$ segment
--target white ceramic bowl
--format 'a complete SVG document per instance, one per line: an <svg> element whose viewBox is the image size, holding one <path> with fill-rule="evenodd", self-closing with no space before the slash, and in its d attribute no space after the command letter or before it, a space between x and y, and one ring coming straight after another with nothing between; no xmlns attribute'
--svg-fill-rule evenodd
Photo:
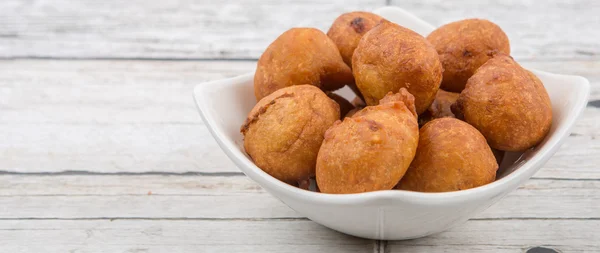
<svg viewBox="0 0 600 253"><path fill-rule="evenodd" d="M558 75L540 71L532 70L543 82L552 100L553 114L553 123L550 132L544 141L535 148L523 154L508 153L501 165L498 180L487 185L467 190L444 193L425 193L396 190L380 191L356 194L336 195L312 192L290 186L270 176L257 167L246 154L243 148L243 138L239 130L248 113L256 103L253 91L253 72L238 77L201 84L195 88L194 95L201 115L206 125L222 149L235 164L248 176L277 198L299 213L320 224L341 232L365 238L391 240L417 238L440 232L467 220L475 214L487 208L530 178L558 149L570 132L575 122L586 106L589 92L589 82L584 78L577 76ZM374 11L387 19L409 28L423 35L427 35L434 27L405 11L394 7L387 7ZM347 89L340 92L346 96L350 93Z"/></svg>

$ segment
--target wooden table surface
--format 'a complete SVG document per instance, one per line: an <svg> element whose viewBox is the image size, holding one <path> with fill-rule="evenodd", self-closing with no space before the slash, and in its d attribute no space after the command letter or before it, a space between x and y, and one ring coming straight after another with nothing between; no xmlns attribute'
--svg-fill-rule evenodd
<svg viewBox="0 0 600 253"><path fill-rule="evenodd" d="M459 1L425 0L278 1L238 0L223 1L199 0L156 1L140 0L1 0L0 5L0 252L393 252L526 252L550 252L536 246L563 252L600 252L600 81L600 2L591 0L557 1L471 0ZM337 15L350 10L369 10L386 5L400 6L437 25L468 17L488 18L503 27L511 40L513 56L525 66L558 73L582 75L590 80L592 87L590 102L565 144L533 178L498 203L461 226L437 235L409 241L377 241L355 238L332 231L301 216L267 193L241 173L219 148L200 119L192 99L192 89L196 84L252 71L261 52L280 33L294 25L313 26L325 30Z"/></svg>

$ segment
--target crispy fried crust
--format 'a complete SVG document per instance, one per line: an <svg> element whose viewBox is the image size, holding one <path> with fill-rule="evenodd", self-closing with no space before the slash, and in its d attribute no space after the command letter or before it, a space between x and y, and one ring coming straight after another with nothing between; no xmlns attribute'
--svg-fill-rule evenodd
<svg viewBox="0 0 600 253"><path fill-rule="evenodd" d="M278 90L259 101L249 114L240 131L244 134L244 148L257 166L270 175L282 181L295 185L315 174L315 168L316 158L326 130L340 117L339 106L322 91L312 85L299 85L288 87Z"/></svg>
<svg viewBox="0 0 600 253"><path fill-rule="evenodd" d="M390 92L387 93L386 96L379 101L379 104L391 104L399 102L402 102L408 109L413 115L415 118L418 116L416 112L415 99L413 95L408 92L405 88L401 88L399 92L396 93Z"/></svg>
<svg viewBox="0 0 600 253"><path fill-rule="evenodd" d="M269 46L261 56L258 62L254 78L254 90L257 101L277 90L288 86L304 84L310 84L326 91L335 90L340 88L347 84L353 83L353 77L350 69L343 61L336 46L330 38L318 29L310 28L292 28L281 35L273 42Z"/></svg>
<svg viewBox="0 0 600 253"><path fill-rule="evenodd" d="M392 189L404 174L415 154L418 140L418 127L414 111L414 98L403 89L403 94L376 106L369 106L350 117L345 118L343 122L338 121L325 133L325 137L317 158L316 178L320 191L326 193L353 193Z"/></svg>
<svg viewBox="0 0 600 253"><path fill-rule="evenodd" d="M383 19L380 24L364 35L360 41L354 53L352 63L356 83L368 105L376 105L389 91L398 92L400 88L406 88L415 98L416 111L419 114L425 111L433 101L442 79L442 67L434 47L424 38L415 32Z"/></svg>
<svg viewBox="0 0 600 253"><path fill-rule="evenodd" d="M484 185L494 181L498 167L495 157L483 136L475 128L464 122L454 118L441 118L431 121L421 128L419 134L419 141L416 155L405 175L398 185L398 189L426 192L442 192L462 190Z"/></svg>
<svg viewBox="0 0 600 253"><path fill-rule="evenodd" d="M328 31L327 34L337 46L344 61L348 66L352 66L352 56L362 36L378 24L383 18L373 13L357 11L355 12L344 13L336 19Z"/></svg>
<svg viewBox="0 0 600 253"><path fill-rule="evenodd" d="M435 47L438 53L444 69L443 78L441 88L448 91L459 92L463 90L468 79L473 75L475 71L496 53L510 54L510 47L508 38L501 28L495 24L487 20L481 19L467 19L444 25L435 30L426 38Z"/></svg>
<svg viewBox="0 0 600 253"><path fill-rule="evenodd" d="M491 59L478 69L474 75L468 80L466 87L460 95L456 103L451 108L457 117L462 118L480 131L486 138L492 148L507 151L522 151L530 148L542 141L550 129L552 121L552 109L549 97L541 81L532 73L524 69L509 56L499 55Z"/></svg>

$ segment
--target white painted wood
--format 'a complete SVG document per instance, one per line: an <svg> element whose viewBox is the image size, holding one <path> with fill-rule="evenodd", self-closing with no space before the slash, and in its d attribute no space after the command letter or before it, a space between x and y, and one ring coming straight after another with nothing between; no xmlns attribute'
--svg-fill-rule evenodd
<svg viewBox="0 0 600 253"><path fill-rule="evenodd" d="M0 171L21 172L56 172L73 170L110 173L127 172L154 172L158 171L174 173L195 172L239 172L220 149L201 121L191 97L191 91L196 84L209 80L233 76L250 71L256 66L254 61L104 61L84 60L80 61L14 60L0 61L0 141ZM588 107L574 129L574 134L536 176L555 178L600 178L600 173L597 169L600 155L600 142L596 141L600 128L600 108ZM568 74L578 74L588 77L592 83L591 99L600 99L600 63L592 61L569 61L537 62L533 61L522 64L528 67Z"/></svg>
<svg viewBox="0 0 600 253"><path fill-rule="evenodd" d="M152 172L182 173L189 172L240 172L220 149L206 128L202 125L172 124L122 124L113 125L91 124L76 125L46 124L41 125L27 124L0 125L0 135L3 142L0 142L0 171L31 173L36 172L86 171L108 173L131 172L139 173ZM535 177L568 178L600 178L600 172L597 168L600 157L600 143L595 135L589 136L570 136L558 152L548 162ZM598 121L596 117L588 119Z"/></svg>
<svg viewBox="0 0 600 253"><path fill-rule="evenodd" d="M160 171L173 173L194 172L200 172L239 171L220 149L206 128L200 124L119 124L115 125L89 124L76 125L70 124L10 124L0 126L0 151L0 166L2 171L23 172L52 172L77 170L112 173Z"/></svg>
<svg viewBox="0 0 600 253"><path fill-rule="evenodd" d="M0 219L39 218L88 218L202 218L237 219L300 218L304 217L292 210L263 190L248 178L243 176L222 177L200 176L96 176L92 175L74 176L37 176L5 175L0 177ZM566 218L589 219L600 219L600 214L597 209L600 198L600 181L558 180L534 180L529 181L481 214L476 214L475 219L506 219L543 218L562 219Z"/></svg>
<svg viewBox="0 0 600 253"><path fill-rule="evenodd" d="M73 57L77 58L96 57L188 58L257 58L259 53L282 32L294 26L311 26L320 25L321 28L329 26L339 14L349 11L376 8L385 4L385 0L338 0L325 2L312 0L298 2L289 0L281 1L239 0L235 1L217 2L209 0L151 1L139 0L123 2L118 0L102 1L82 1L74 2L66 0L42 1L31 2L19 0L5 0L0 5L0 27L2 38L0 42L0 55L7 57L26 57L30 56L47 57Z"/></svg>
<svg viewBox="0 0 600 253"><path fill-rule="evenodd" d="M340 234L307 220L239 220L227 221L205 220L120 220L10 220L0 221L0 252L166 252L354 252L379 252L376 243ZM546 245L564 252L597 252L600 235L597 231L600 222L596 220L480 220L470 222L444 233L420 239L406 241L388 242L385 252L523 252L528 248L540 245Z"/></svg>
<svg viewBox="0 0 600 253"><path fill-rule="evenodd" d="M421 239L398 242L376 242L342 235L303 218L242 175L220 150L201 121L192 102L191 90L198 83L253 71L255 61L175 61L179 59L256 59L270 42L283 31L295 25L312 26L326 30L335 17L345 11L375 8L387 4L398 5L437 25L471 16L491 19L504 29L511 40L513 54L524 66L559 73L583 75L592 82L591 100L600 100L600 28L600 3L588 0L562 1L467 0L462 2L435 0L268 1L236 0L219 3L207 0L150 1L138 0L129 1L3 0L0 4L0 100L0 252L447 252L522 252L531 247L544 245L562 252L600 252L598 204L600 200L600 140L600 107L589 106L564 145L534 178L467 223L447 232ZM58 60L7 60L14 58L62 58ZM170 59L166 61L120 60L124 58Z"/></svg>
<svg viewBox="0 0 600 253"><path fill-rule="evenodd" d="M600 224L599 220L545 220L492 220L472 221L446 232L420 239L404 241L391 241L387 243L385 252L523 252L532 247L543 246L563 252L598 252L600 248L600 235L597 231Z"/></svg>
<svg viewBox="0 0 600 253"><path fill-rule="evenodd" d="M421 1L391 0L391 5L402 7L433 24L438 26L451 22L467 18L485 18L497 23L508 35L511 46L511 54L518 59L560 59L593 58L597 59L600 54L600 32L595 24L600 24L600 17L596 14L600 12L600 3L592 0L572 0L568 1L554 0L547 1L541 0L518 1L512 0L493 0L489 1L471 0L459 1L429 0Z"/></svg>
<svg viewBox="0 0 600 253"><path fill-rule="evenodd" d="M0 221L0 252L44 252L48 253L81 252L135 252L139 253L186 252L295 252L299 253L314 252L350 252L363 253L372 252L377 243L372 241L352 237L329 230L311 221L303 220L236 220L230 221L208 220L104 220L16 220Z"/></svg>
<svg viewBox="0 0 600 253"><path fill-rule="evenodd" d="M153 123L158 124L170 123L183 124L202 123L190 94L194 86L200 83L234 76L253 71L257 62L251 61L93 61L87 60L75 61L13 60L0 61L0 123L49 123L72 124L92 123L97 124ZM600 99L600 61L554 61L550 62L524 62L523 66L559 73L582 75L590 79L593 87L590 99Z"/></svg>
<svg viewBox="0 0 600 253"><path fill-rule="evenodd" d="M311 26L326 31L337 16L344 12L355 10L370 10L386 5L385 0L317 1L313 0L295 1L290 0L280 1L239 0L215 2L211 0L147 1L142 0L126 1L111 0L97 1L40 0L36 1L14 0L2 0L0 7L0 57L56 57L87 58L92 57L127 58L258 58L271 41L284 31L295 26ZM467 17L487 18L499 24L507 33L511 41L513 55L520 59L597 59L600 52L600 30L596 27L600 22L600 5L595 0L558 1L532 0L528 1L498 0L483 1L469 0L459 2L438 0L394 0L389 2L414 13L429 22L437 25Z"/></svg>
<svg viewBox="0 0 600 253"><path fill-rule="evenodd" d="M0 124L13 123L45 123L78 124L84 123L103 124L143 123L160 124L168 123L179 124L199 124L201 120L193 101L191 91L198 83L230 77L253 71L257 62L251 61L202 61L198 62L182 61L71 61L22 60L0 60Z"/></svg>

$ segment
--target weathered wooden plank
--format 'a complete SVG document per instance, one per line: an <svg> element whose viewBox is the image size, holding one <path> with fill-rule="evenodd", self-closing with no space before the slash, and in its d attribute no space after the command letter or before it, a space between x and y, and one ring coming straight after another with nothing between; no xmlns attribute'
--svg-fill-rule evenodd
<svg viewBox="0 0 600 253"><path fill-rule="evenodd" d="M310 221L302 220L236 220L232 221L198 220L41 220L35 221L23 220L0 220L0 252L162 252L166 251L185 252L320 252L377 252L378 245L372 241L355 238L330 230ZM565 252L593 252L598 250L600 239L597 229L600 224L598 220L475 220L467 223L450 231L424 238L406 241L387 242L386 252L522 252L531 247L543 245Z"/></svg>
<svg viewBox="0 0 600 253"><path fill-rule="evenodd" d="M0 124L0 161L0 171L23 172L53 172L74 170L112 173L127 172L140 172L159 171L177 173L192 171L201 172L237 171L235 166L220 149L205 126L197 124L131 124L121 125L86 124L80 125L46 124Z"/></svg>
<svg viewBox="0 0 600 253"><path fill-rule="evenodd" d="M356 238L332 231L310 221L304 220L238 220L232 221L202 220L114 220L103 219L75 221L71 220L10 220L0 221L0 252L46 252L50 253L77 252L224 252L296 252L300 253L313 252L372 252L376 245L374 241Z"/></svg>
<svg viewBox="0 0 600 253"><path fill-rule="evenodd" d="M235 219L304 218L301 214L295 212L273 197L248 178L243 176L225 177L195 176L32 176L0 175L0 219L37 218L83 219L102 218L156 218ZM600 215L597 211L597 205L600 201L600 181L556 180L534 180L529 181L483 213L475 215L474 219L501 219L546 218L557 219L561 218L600 219Z"/></svg>
<svg viewBox="0 0 600 253"><path fill-rule="evenodd" d="M196 84L209 80L233 76L250 71L254 68L255 62L249 61L222 62L218 61L61 61L29 60L0 60L0 140L0 171L21 172L56 172L73 170L109 173L158 171L179 173L191 171L196 172L237 172L238 170L221 151L201 121L191 97L191 91ZM597 167L600 150L599 143L596 139L600 129L600 108L588 107L574 129L574 133L560 150L537 176L559 178L600 178ZM592 99L600 99L600 75L597 71L600 65L597 61L558 61L554 62L525 62L524 66L562 73L584 75L592 81Z"/></svg>
<svg viewBox="0 0 600 253"><path fill-rule="evenodd" d="M17 123L48 123L75 124L90 123L95 125L108 124L148 123L153 124L201 124L201 120L195 107L191 93L195 85L203 82L235 76L251 71L257 63L253 61L214 62L210 61L191 62L161 61L52 61L6 60L0 62L0 124Z"/></svg>
<svg viewBox="0 0 600 253"><path fill-rule="evenodd" d="M334 19L341 13L354 10L371 10L386 4L385 0L319 1L312 0L296 1L275 1L239 0L216 3L210 0L150 1L137 0L133 1L76 1L61 0L48 1L3 0L0 7L0 57L139 58L209 58L232 59L247 58L256 59L271 41L284 31L295 26L311 26L326 31ZM566 1L528 1L494 0L488 1L466 0L459 3L439 0L392 0L391 4L407 9L429 22L436 25L468 17L478 17L491 19L505 29L511 41L513 53L517 58L572 59L598 58L600 51L600 32L593 24L600 24L600 5L595 1L588 0Z"/></svg>
<svg viewBox="0 0 600 253"><path fill-rule="evenodd" d="M19 0L6 0L0 6L0 27L2 39L0 43L0 55L7 57L72 57L77 58L98 57L187 58L257 58L259 53L282 32L294 26L313 26L326 27L340 14L347 11L374 8L385 5L385 0L319 1L273 1L241 0L218 3L209 0L197 1L190 0L172 1L149 1L139 0L123 2L117 0L105 1L41 1L31 2Z"/></svg>
<svg viewBox="0 0 600 253"><path fill-rule="evenodd" d="M237 168L220 149L206 128L201 125L174 124L154 125L106 125L13 124L0 126L0 167L0 171L27 173L39 172L84 171L107 173L132 172L137 173L156 172L183 173L188 172L240 172ZM596 169L600 158L600 143L597 139L598 130L584 130L595 135L577 136L570 136L558 152L548 162L535 177L568 178L600 178L600 172Z"/></svg>
<svg viewBox="0 0 600 253"><path fill-rule="evenodd" d="M15 123L105 124L152 123L198 124L202 122L191 98L191 91L195 85L206 81L224 78L250 72L254 69L256 61L202 61L198 62L156 61L71 61L5 60L0 63L0 124ZM591 100L600 100L600 61L555 61L553 62L523 62L524 66L556 73L575 74L589 78L592 84Z"/></svg>
<svg viewBox="0 0 600 253"><path fill-rule="evenodd" d="M600 221L596 220L483 220L479 221L469 221L465 224L446 232L424 238L405 241L387 241L386 252L516 252L523 252L532 247L542 246L562 252L598 252L600 248L600 235L597 231ZM546 251L534 251L538 252L548 252Z"/></svg>
<svg viewBox="0 0 600 253"><path fill-rule="evenodd" d="M454 21L469 18L485 18L497 23L507 34L510 40L512 55L519 59L556 59L597 58L600 54L600 31L590 24L600 24L600 18L597 14L600 10L600 4L596 1L584 0L566 1L552 0L554 1L534 0L530 1L496 0L489 1L467 0L458 2L439 0L412 1L398 0L391 0L391 5L399 6L408 10L427 21L437 26Z"/></svg>

